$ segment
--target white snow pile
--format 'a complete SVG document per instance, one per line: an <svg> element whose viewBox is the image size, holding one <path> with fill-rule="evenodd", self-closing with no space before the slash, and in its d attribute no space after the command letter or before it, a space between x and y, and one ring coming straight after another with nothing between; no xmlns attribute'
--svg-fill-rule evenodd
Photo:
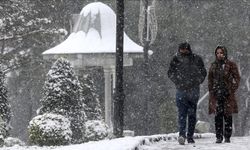
<svg viewBox="0 0 250 150"><path fill-rule="evenodd" d="M12 147L6 147L0 148L0 150L138 150L144 145L151 145L160 141L173 141L173 139L176 143L176 138L178 137L178 133L174 133L170 134L165 134L159 135L145 136L127 137L119 138L108 140L107 139L99 141L93 141L81 144L70 145L64 146L45 146L41 147L37 146L21 146L17 145ZM205 134L196 134L195 133L194 138L205 138L214 137L214 133L207 133Z"/></svg>
<svg viewBox="0 0 250 150"><path fill-rule="evenodd" d="M4 140L4 145L7 147L11 147L17 145L21 146L25 146L25 143L19 139L18 138L8 137L5 139Z"/></svg>

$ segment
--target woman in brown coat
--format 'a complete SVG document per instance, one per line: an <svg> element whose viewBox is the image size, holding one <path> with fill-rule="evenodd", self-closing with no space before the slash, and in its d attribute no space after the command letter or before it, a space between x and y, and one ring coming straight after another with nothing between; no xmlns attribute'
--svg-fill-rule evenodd
<svg viewBox="0 0 250 150"><path fill-rule="evenodd" d="M223 123L224 125L224 135L225 141L226 143L230 143L230 138L232 134L232 114L234 113L238 113L238 109L236 100L235 95L235 93L239 86L240 78L239 72L236 64L228 59L227 56L227 51L225 47L223 46L218 46L215 51L216 60L211 64L209 71L208 77L209 99L209 114L215 113L215 126L216 138L216 143L222 143L223 139ZM224 119L224 124L223 122Z"/></svg>

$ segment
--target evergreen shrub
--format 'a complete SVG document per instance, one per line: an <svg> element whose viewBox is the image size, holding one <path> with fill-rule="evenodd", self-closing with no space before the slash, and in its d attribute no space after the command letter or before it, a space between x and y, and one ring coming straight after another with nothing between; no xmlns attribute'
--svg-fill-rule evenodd
<svg viewBox="0 0 250 150"><path fill-rule="evenodd" d="M72 141L71 139L72 144L78 144L83 142L82 138L84 133L85 128L84 125L86 117L85 110L85 105L83 102L84 100L81 95L82 91L82 88L77 76L75 74L73 68L68 60L64 58L59 58L52 66L48 73L46 77L45 83L43 88L44 90L43 98L41 100L40 98L41 106L38 111L39 115L46 113L50 113L59 114L69 119L70 123L70 128L72 132Z"/></svg>
<svg viewBox="0 0 250 150"><path fill-rule="evenodd" d="M109 131L108 127L103 120L88 120L86 123L85 140L86 141L96 141L104 139L109 136Z"/></svg>
<svg viewBox="0 0 250 150"><path fill-rule="evenodd" d="M44 113L46 114L36 116L30 121L28 129L29 135L29 139L32 144L34 144L42 146L44 145L49 146L62 145L66 145L70 143L72 138L72 132L70 128L70 120L61 115L49 113Z"/></svg>

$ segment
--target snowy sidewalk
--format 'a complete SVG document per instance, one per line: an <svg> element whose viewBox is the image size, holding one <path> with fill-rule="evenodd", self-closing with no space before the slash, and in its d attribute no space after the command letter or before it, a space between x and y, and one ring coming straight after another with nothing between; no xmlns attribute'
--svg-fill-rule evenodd
<svg viewBox="0 0 250 150"><path fill-rule="evenodd" d="M216 144L215 141L215 137L207 138L195 139L196 143L194 144L179 145L176 140L167 141L163 141L149 145L145 145L141 146L139 150L249 150L250 148L250 138L249 136L247 137L232 137L231 139L231 143L226 143Z"/></svg>
<svg viewBox="0 0 250 150"><path fill-rule="evenodd" d="M175 139L177 136L176 132L172 134L165 134L161 135L145 136L127 137L114 139L108 140L96 141L80 144L74 145L50 147L48 146L41 147L37 146L20 146L6 147L0 148L0 150L139 150L140 146L145 144L150 145L156 142L173 139Z"/></svg>
<svg viewBox="0 0 250 150"><path fill-rule="evenodd" d="M196 144L194 145L191 144L181 145L178 144L176 139L178 134L174 133L172 134L168 134L148 136L144 136L128 137L120 138L109 140L105 140L94 142L83 143L83 144L63 146L52 147L26 146L20 146L6 147L0 148L0 150L197 150L236 150L248 150L250 146L250 137L232 137L232 143L228 143L216 144L215 142L215 138L214 134L210 133L204 134L195 134L195 138Z"/></svg>

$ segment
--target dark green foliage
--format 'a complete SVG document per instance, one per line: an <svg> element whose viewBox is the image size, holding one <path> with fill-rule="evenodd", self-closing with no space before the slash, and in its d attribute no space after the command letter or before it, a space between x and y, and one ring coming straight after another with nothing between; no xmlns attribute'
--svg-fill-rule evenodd
<svg viewBox="0 0 250 150"><path fill-rule="evenodd" d="M107 138L110 133L108 129L108 127L104 121L105 120L89 120L86 122L86 126L85 139L87 141L96 141L101 140Z"/></svg>
<svg viewBox="0 0 250 150"><path fill-rule="evenodd" d="M82 139L84 131L85 114L84 109L84 104L81 96L82 88L79 81L74 74L73 69L70 64L66 59L59 58L53 65L50 71L48 72L44 87L44 96L41 100L42 107L40 109L40 114L47 113L45 112L60 114L68 118L71 122L71 129L73 133L72 137L73 143L80 143L84 139Z"/></svg>
<svg viewBox="0 0 250 150"><path fill-rule="evenodd" d="M4 122L9 123L11 116L10 110L10 106L8 102L7 95L7 89L4 82L5 80L5 73L4 75L3 71L0 70L0 115Z"/></svg>
<svg viewBox="0 0 250 150"><path fill-rule="evenodd" d="M74 76L73 69L70 64L69 62L64 59L61 58L56 61L53 65L50 71L48 72L46 80L44 87L44 92L45 96L44 97L41 101L43 106L41 109L42 112L48 112L55 111L59 112L61 110L69 110L73 106L80 106L82 103L80 98L80 94L81 88L80 84L76 77Z"/></svg>
<svg viewBox="0 0 250 150"><path fill-rule="evenodd" d="M82 95L84 99L85 108L85 112L87 117L87 122L85 123L86 131L85 129L84 140L85 142L90 141L96 141L101 140L105 138L109 135L108 127L104 121L103 117L102 116L102 112L99 95L101 93L98 93L97 88L95 83L99 84L100 80L99 82L94 82L93 76L100 73L98 69L94 67L88 67L90 68L80 71L79 72L79 79L81 83L82 89Z"/></svg>
<svg viewBox="0 0 250 150"><path fill-rule="evenodd" d="M49 113L45 113L45 114L38 116L32 119L29 125L28 129L29 135L29 139L32 144L34 144L42 146L46 145L47 146L63 145L70 144L71 140L72 133L70 129L70 121L66 118L60 115L51 114Z"/></svg>
<svg viewBox="0 0 250 150"><path fill-rule="evenodd" d="M8 136L9 132L9 123L11 116L10 106L8 102L7 95L7 88L5 86L5 75L3 71L1 69L0 72L0 118L1 116L0 121L0 136L4 137L4 138Z"/></svg>
<svg viewBox="0 0 250 150"><path fill-rule="evenodd" d="M84 104L86 105L85 110L86 115L89 121L90 120L99 120L103 119L102 115L102 111L101 108L98 94L96 92L96 88L94 84L93 80L89 74L82 74L79 80L81 81L82 89L82 95L84 98Z"/></svg>

